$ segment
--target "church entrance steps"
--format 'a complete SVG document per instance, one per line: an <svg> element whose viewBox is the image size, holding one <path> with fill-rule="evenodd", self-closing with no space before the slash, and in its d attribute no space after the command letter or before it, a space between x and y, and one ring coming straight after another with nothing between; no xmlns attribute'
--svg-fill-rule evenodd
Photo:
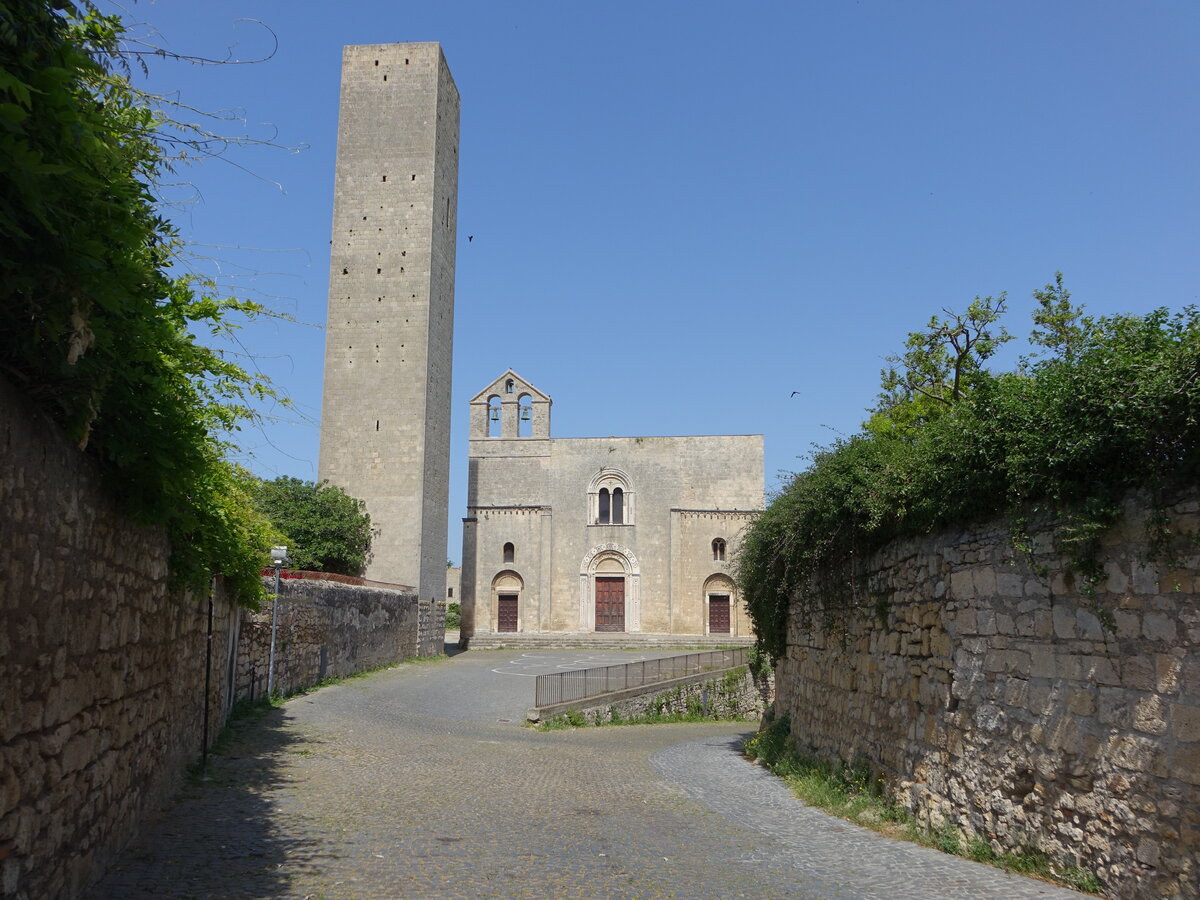
<svg viewBox="0 0 1200 900"><path fill-rule="evenodd" d="M598 633L581 632L573 633L546 633L516 632L512 633L477 633L468 640L469 650L522 649L593 649L600 650L651 649L655 650L674 649L706 649L751 646L755 637L723 634L711 635L665 634L616 632Z"/></svg>

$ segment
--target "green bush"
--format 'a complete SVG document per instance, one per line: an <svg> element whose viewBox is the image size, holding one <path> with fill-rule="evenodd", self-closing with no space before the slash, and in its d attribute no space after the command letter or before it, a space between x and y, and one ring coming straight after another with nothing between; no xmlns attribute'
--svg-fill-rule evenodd
<svg viewBox="0 0 1200 900"><path fill-rule="evenodd" d="M860 580L862 560L892 538L924 534L951 524L1008 514L1017 525L1044 512L1059 520L1060 549L1072 560L1085 588L1099 576L1096 542L1117 515L1121 498L1131 489L1147 489L1154 498L1197 475L1200 396L1200 316L1192 306L1175 315L1162 308L1143 316L1121 315L1091 320L1075 308L1053 307L1069 298L1060 281L1035 295L1042 301L1032 341L1051 348L1048 357L1025 359L1016 371L993 375L976 366L955 400L933 400L894 372L881 403L862 432L815 453L808 469L795 476L746 532L736 570L761 648L777 660L785 651L787 614L792 603L800 614L875 606ZM1161 547L1166 534L1150 535Z"/></svg>
<svg viewBox="0 0 1200 900"><path fill-rule="evenodd" d="M264 313L258 304L217 296L211 285L172 272L181 247L175 229L161 216L153 188L171 165L159 137L170 125L120 72L127 63L120 51L121 20L63 0L10 0L0 6L0 294L0 373L59 422L74 442L99 462L108 489L134 520L165 527L172 544L172 571L176 584L203 590L214 573L224 573L233 596L252 604L262 595L258 572L274 534L268 522L254 510L233 466L226 459L229 437L261 399L274 396L268 384L197 340L196 334L227 335L238 317Z"/></svg>
<svg viewBox="0 0 1200 900"><path fill-rule="evenodd" d="M364 571L369 556L371 541L371 523L362 501L347 496L344 490L324 482L318 484L287 476L282 476L270 481L251 480L250 487L256 506L284 536L293 568L357 576Z"/></svg>

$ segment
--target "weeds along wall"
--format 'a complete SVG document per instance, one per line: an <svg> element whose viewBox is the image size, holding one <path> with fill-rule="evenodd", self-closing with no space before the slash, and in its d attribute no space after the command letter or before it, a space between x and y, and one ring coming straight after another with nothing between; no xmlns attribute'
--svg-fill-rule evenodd
<svg viewBox="0 0 1200 900"><path fill-rule="evenodd" d="M818 594L846 601L804 619L795 605L789 617L786 655L777 666L777 709L790 717L793 744L821 758L851 762L866 759L884 775L895 794L929 828L953 826L967 836L981 836L997 850L1042 849L1096 873L1113 897L1200 896L1200 557L1200 546L1185 537L1176 540L1174 566L1147 562L1146 505L1133 498L1102 544L1105 578L1090 597L1079 592L1066 563L1055 551L1050 527L1034 529L1029 550L1014 549L1006 521L889 544L871 558L854 584L817 584ZM1192 491L1167 506L1171 527L1178 533L1200 530L1200 492Z"/></svg>
<svg viewBox="0 0 1200 900"><path fill-rule="evenodd" d="M656 686L650 690L633 690L558 705L546 719L573 711L582 721L594 724L612 723L649 716L696 715L718 719L756 719L762 716L773 698L773 677L769 672L757 677L747 667L742 666L716 674L709 673L687 677Z"/></svg>
<svg viewBox="0 0 1200 900"><path fill-rule="evenodd" d="M308 688L327 678L337 678L399 662L407 658L439 655L444 649L445 603L441 601L418 601L415 591L321 581L282 580L276 626L275 692L287 694ZM272 611L269 602L260 612L244 612L238 640L235 699L254 698L267 693ZM263 579L268 590L274 592L274 578Z"/></svg>
<svg viewBox="0 0 1200 900"><path fill-rule="evenodd" d="M172 594L167 585L169 546L162 530L141 528L125 520L102 490L95 465L62 436L60 430L5 383L0 387L0 611L0 896L18 898L76 897L100 876L150 813L167 802L181 785L187 765L201 754L209 598ZM220 677L232 660L231 626L236 614L220 596L214 603L209 738L216 737L229 705L228 679Z"/></svg>

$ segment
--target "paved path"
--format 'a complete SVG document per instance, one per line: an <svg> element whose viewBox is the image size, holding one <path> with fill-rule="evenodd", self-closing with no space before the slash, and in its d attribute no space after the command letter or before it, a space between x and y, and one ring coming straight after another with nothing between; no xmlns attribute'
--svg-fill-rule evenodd
<svg viewBox="0 0 1200 900"><path fill-rule="evenodd" d="M521 727L537 671L644 657L631 653L472 651L441 661L408 665L293 699L255 725L240 728L229 755L216 758L207 783L191 787L95 891L95 898L586 898L835 898L847 900L926 898L1077 898L1075 893L865 832L801 805L769 773L742 760L737 752L747 724L689 724L539 732Z"/></svg>

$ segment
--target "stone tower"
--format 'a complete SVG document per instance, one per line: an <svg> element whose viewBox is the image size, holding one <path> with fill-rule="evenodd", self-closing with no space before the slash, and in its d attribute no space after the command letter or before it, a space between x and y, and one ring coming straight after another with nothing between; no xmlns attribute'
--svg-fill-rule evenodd
<svg viewBox="0 0 1200 900"><path fill-rule="evenodd" d="M439 43L409 43L351 46L344 48L337 152L319 475L366 502L374 530L373 555L367 577L417 587L423 599L445 597L452 342L454 299L459 118L460 98Z"/></svg>

